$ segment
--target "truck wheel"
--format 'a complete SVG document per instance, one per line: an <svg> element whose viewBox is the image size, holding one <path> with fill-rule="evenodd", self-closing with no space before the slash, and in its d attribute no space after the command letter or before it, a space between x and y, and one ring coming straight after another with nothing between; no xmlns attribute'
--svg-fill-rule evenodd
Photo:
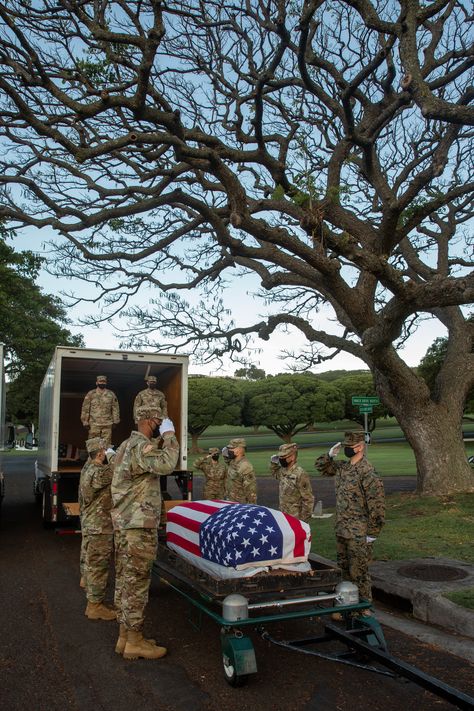
<svg viewBox="0 0 474 711"><path fill-rule="evenodd" d="M42 519L43 527L46 529L52 528L54 524L51 520L52 513L51 509L50 490L50 486L49 481L45 481L43 490L42 505Z"/></svg>

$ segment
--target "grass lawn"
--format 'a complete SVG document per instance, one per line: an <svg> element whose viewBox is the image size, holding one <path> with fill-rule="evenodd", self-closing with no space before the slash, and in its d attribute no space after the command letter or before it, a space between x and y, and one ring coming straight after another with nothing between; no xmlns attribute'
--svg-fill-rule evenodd
<svg viewBox="0 0 474 711"><path fill-rule="evenodd" d="M377 470L380 476L416 476L416 467L413 452L409 445L404 442L371 444L368 449L368 457ZM258 476L269 475L269 457L278 451L279 443L278 441L264 449L252 449L249 442L247 454L249 459L253 465ZM328 446L301 447L298 456L298 460L301 466L312 476L318 476L314 464L316 458L328 451ZM194 461L199 455L191 455L189 459L191 469ZM223 444L227 444L228 440Z"/></svg>
<svg viewBox="0 0 474 711"><path fill-rule="evenodd" d="M444 594L444 597L456 604L466 608L474 610L474 589L466 589Z"/></svg>
<svg viewBox="0 0 474 711"><path fill-rule="evenodd" d="M474 525L474 494L467 494L436 498L432 497L420 497L414 494L399 494L387 496L386 523L374 546L374 560L398 560L416 557L448 557L474 564L474 550L472 545ZM313 539L312 549L316 553L334 560L335 556L334 521L333 517L328 519L312 519L311 524ZM324 511L331 512L331 508Z"/></svg>

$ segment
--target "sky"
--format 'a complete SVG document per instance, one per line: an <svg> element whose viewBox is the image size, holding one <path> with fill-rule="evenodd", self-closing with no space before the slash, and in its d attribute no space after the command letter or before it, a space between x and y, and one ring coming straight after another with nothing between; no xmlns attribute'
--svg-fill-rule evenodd
<svg viewBox="0 0 474 711"><path fill-rule="evenodd" d="M254 346L261 349L261 353L252 353L249 359L268 374L273 374L288 371L290 363L279 357L282 349L294 351L304 347L307 343L303 336L295 330L289 334L277 332L266 342L256 339ZM111 325L103 323L100 327L84 326L80 324L80 318L90 313L90 304L68 309L68 315L72 322L67 327L74 333L80 332L83 336L86 347L109 350L120 349L120 341ZM263 310L263 303L248 292L256 283L245 285L240 280L229 289L229 298L226 304L231 307L233 320L238 324L252 323ZM400 354L409 366L417 366L436 337L445 335L438 320L433 320L422 323L415 334L408 340ZM43 269L37 283L44 291L61 297L61 292L84 293L85 285L78 280L54 278ZM180 351L181 355L190 355L189 373L193 374L214 375L233 375L240 364L226 360L221 366L217 363L204 365L200 365L192 355L185 351ZM348 354L341 353L333 359L311 369L316 373L331 370L354 370L367 368L364 362ZM18 250L29 249L43 256L46 255L43 236L18 233L12 245ZM328 319L330 312L329 307L326 316L323 310L318 317L318 328L324 328L327 323L327 330L334 331L334 326Z"/></svg>

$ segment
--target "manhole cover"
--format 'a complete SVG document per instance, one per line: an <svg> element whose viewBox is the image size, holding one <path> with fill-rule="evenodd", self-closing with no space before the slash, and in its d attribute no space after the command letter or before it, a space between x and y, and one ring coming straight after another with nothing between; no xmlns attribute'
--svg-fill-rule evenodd
<svg viewBox="0 0 474 711"><path fill-rule="evenodd" d="M431 564L414 564L400 567L397 572L404 577L420 580L429 581L445 581L460 580L468 577L468 573L461 569L450 566Z"/></svg>

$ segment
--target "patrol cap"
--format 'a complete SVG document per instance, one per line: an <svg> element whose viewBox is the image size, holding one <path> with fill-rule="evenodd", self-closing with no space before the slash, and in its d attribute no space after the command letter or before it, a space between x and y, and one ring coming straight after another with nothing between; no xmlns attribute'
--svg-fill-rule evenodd
<svg viewBox="0 0 474 711"><path fill-rule="evenodd" d="M104 439L99 437L94 437L87 440L85 444L86 444L86 449L89 455L90 454L106 448L106 443Z"/></svg>
<svg viewBox="0 0 474 711"><path fill-rule="evenodd" d="M220 454L220 452L219 448L214 447L210 447L208 450L208 453L212 455L213 454Z"/></svg>
<svg viewBox="0 0 474 711"><path fill-rule="evenodd" d="M97 382L103 382L107 383L107 376L103 375L98 375L96 381Z"/></svg>
<svg viewBox="0 0 474 711"><path fill-rule="evenodd" d="M279 457L285 458L291 454L297 451L297 447L298 448L296 443L284 443L279 447L278 454Z"/></svg>
<svg viewBox="0 0 474 711"><path fill-rule="evenodd" d="M351 446L366 442L365 441L365 432L362 430L358 430L360 431L345 432L344 441L344 446Z"/></svg>
<svg viewBox="0 0 474 711"><path fill-rule="evenodd" d="M235 439L231 439L227 446L229 449L233 449L239 447L247 448L246 447L246 440L243 438L233 438Z"/></svg>
<svg viewBox="0 0 474 711"><path fill-rule="evenodd" d="M157 383L157 377L153 375L150 375L145 378L145 380L146 382Z"/></svg>
<svg viewBox="0 0 474 711"><path fill-rule="evenodd" d="M137 421L155 418L162 420L163 416L162 410L152 406L139 406L136 411L136 417Z"/></svg>

